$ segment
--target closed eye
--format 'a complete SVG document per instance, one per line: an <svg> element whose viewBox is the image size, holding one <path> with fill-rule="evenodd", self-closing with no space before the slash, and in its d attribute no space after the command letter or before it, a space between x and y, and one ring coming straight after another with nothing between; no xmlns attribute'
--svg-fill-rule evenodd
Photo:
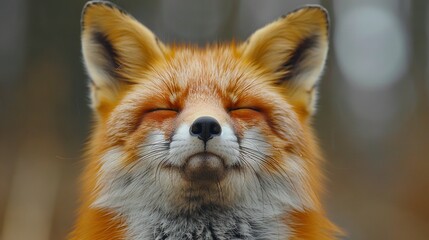
<svg viewBox="0 0 429 240"><path fill-rule="evenodd" d="M150 109L146 112L149 113L150 113L158 111L170 111L178 113L179 111L178 109L170 108L152 108L154 109Z"/></svg>
<svg viewBox="0 0 429 240"><path fill-rule="evenodd" d="M261 110L255 107L236 107L232 108L228 108L228 112L230 112L242 110L249 110L257 112L261 112Z"/></svg>
<svg viewBox="0 0 429 240"><path fill-rule="evenodd" d="M161 122L166 120L169 119L174 118L179 114L179 110L174 108L151 108L153 109L148 109L143 115L143 121L146 121L153 120L157 122Z"/></svg>
<svg viewBox="0 0 429 240"><path fill-rule="evenodd" d="M251 107L235 107L237 108L232 108L228 109L228 113L231 117L233 119L240 119L249 122L255 121L259 121L264 119L264 115L263 111L259 108Z"/></svg>

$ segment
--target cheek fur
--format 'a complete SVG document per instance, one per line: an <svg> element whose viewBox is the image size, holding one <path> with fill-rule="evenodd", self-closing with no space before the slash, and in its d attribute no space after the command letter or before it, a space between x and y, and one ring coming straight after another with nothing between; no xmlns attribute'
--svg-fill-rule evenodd
<svg viewBox="0 0 429 240"><path fill-rule="evenodd" d="M255 161L261 170L269 174L285 170L284 169L285 160L289 154L290 143L288 139L278 137L278 134L275 133L275 127L270 119L262 113L257 111L245 109L230 112L233 120L236 133L240 137L242 146L253 152L251 155L257 155L261 158ZM292 131L287 129L284 131Z"/></svg>
<svg viewBox="0 0 429 240"><path fill-rule="evenodd" d="M164 133L165 140L166 139L171 139L172 136L174 132L176 119L178 114L177 112L169 110L157 110L159 111L155 111L147 113L143 118L141 124L156 130L159 130Z"/></svg>
<svg viewBox="0 0 429 240"><path fill-rule="evenodd" d="M128 157L126 163L132 163L138 159L138 149L140 149L141 145L147 141L148 136L152 136L156 131L156 134L163 135L162 138L165 142L165 143L169 143L174 131L175 127L175 118L177 113L173 111L155 111L157 112L152 112L145 115L136 130L127 137L124 143L124 147L126 152L130 153L130 157ZM164 143L157 142L152 143L147 143L150 144L159 145Z"/></svg>
<svg viewBox="0 0 429 240"><path fill-rule="evenodd" d="M231 120L232 120L232 124L237 135L241 138L244 134L246 130L254 128L254 127L259 128L263 125L266 125L265 117L259 112L253 110L247 109L238 109L240 110L235 110L230 112Z"/></svg>

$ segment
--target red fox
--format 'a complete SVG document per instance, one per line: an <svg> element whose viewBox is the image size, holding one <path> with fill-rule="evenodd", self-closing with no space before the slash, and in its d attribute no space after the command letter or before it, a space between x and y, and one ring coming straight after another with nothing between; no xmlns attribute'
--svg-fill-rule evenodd
<svg viewBox="0 0 429 240"><path fill-rule="evenodd" d="M82 47L84 63L90 78L91 105L95 119L93 131L87 150L80 209L75 227L70 236L72 240L113 240L117 239L138 240L172 240L185 239L194 240L249 239L260 240L335 239L340 231L327 218L320 200L323 180L321 168L322 158L311 125L317 98L317 83L323 71L328 49L329 22L326 10L319 6L307 6L296 10L257 31L244 43L214 44L204 47L164 44L149 30L127 13L111 3L102 1L94 1L86 3L82 16Z"/></svg>

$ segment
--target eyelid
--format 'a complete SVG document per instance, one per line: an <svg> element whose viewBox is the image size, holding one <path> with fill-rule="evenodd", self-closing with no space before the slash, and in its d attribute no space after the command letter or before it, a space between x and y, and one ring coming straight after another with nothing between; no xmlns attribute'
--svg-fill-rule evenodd
<svg viewBox="0 0 429 240"><path fill-rule="evenodd" d="M235 107L231 108L228 108L228 112L239 110L252 110L257 112L261 112L262 111L258 108L254 107Z"/></svg>
<svg viewBox="0 0 429 240"><path fill-rule="evenodd" d="M147 111L148 113L158 111L170 111L179 112L179 111L178 109L168 108L153 108L155 109L150 109Z"/></svg>

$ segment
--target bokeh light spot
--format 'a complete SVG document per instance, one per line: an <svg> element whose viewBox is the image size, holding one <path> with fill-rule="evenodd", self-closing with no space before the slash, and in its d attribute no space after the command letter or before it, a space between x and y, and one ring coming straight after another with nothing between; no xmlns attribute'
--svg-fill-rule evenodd
<svg viewBox="0 0 429 240"><path fill-rule="evenodd" d="M354 85L363 88L385 88L399 80L405 73L407 69L407 62L408 55L407 40L405 32L398 17L391 10L374 6L364 5L351 9L347 9L348 13L338 15L337 21L337 30L335 33L335 48L339 66L341 70L346 77L345 79Z"/></svg>

